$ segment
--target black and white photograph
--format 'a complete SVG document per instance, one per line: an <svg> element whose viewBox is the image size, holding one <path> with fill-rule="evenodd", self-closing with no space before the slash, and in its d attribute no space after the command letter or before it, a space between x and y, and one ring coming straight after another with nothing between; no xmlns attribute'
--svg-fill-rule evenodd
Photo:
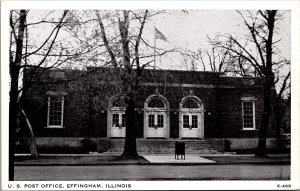
<svg viewBox="0 0 300 191"><path fill-rule="evenodd" d="M300 189L293 174L297 174L294 170L299 169L298 164L292 162L299 157L299 145L293 145L299 136L293 129L299 121L297 112L300 106L297 83L300 68L291 70L299 61L299 57L294 57L295 48L294 29L299 33L299 22L295 28L294 16L300 12L290 6L280 7L280 1L272 5L273 1L267 1L271 6L251 7L221 6L202 8L202 4L177 2L178 6L146 6L134 1L124 6L116 5L119 1L102 2L77 2L69 1L60 6L60 2L49 2L49 6L31 3L20 6L6 2L1 8L1 39L6 41L1 44L1 150L1 177L3 190L108 190L153 189L205 189L201 186L205 181L206 189L213 189L229 181L238 183L219 188L251 189L257 181L262 184L267 183L272 190ZM286 1L297 6L300 1ZM176 1L169 1L162 5L176 3Z"/></svg>

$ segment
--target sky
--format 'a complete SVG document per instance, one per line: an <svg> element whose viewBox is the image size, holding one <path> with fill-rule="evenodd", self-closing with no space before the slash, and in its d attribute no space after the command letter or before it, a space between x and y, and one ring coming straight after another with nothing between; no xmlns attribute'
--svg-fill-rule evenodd
<svg viewBox="0 0 300 191"><path fill-rule="evenodd" d="M164 34L168 41L167 42L157 39L156 42L156 47L166 49L178 48L186 50L196 51L198 49L205 49L209 47L207 35L208 37L213 38L217 35L228 33L240 37L247 32L247 30L240 15L234 10L168 10L168 13L160 14L152 18L146 23L143 35L153 46L154 42L154 26L161 32ZM290 60L291 45L291 24L290 11L282 11L283 16L279 23L279 30L277 34L282 39L278 44L281 56L289 60ZM161 68L168 69L189 69L182 65L183 59L179 53L169 53L156 59L156 65ZM35 31L30 30L36 40L41 39L45 39L51 31L46 26L40 25L42 27L34 29ZM34 22L39 20L43 14L48 13L50 10L31 10L28 18L29 22ZM62 12L56 12L58 18L61 16Z"/></svg>
<svg viewBox="0 0 300 191"><path fill-rule="evenodd" d="M158 40L158 46L166 47L170 46L187 48L194 51L200 48L204 49L208 47L209 43L207 37L208 35L211 39L217 35L224 34L226 33L241 36L247 32L240 15L234 10L187 10L188 14L185 14L180 11L169 14L162 15L155 19L155 25L167 38L169 42L168 43ZM278 34L281 39L281 41L277 44L281 52L281 56L289 60L290 60L291 44L291 29L290 12L284 10L282 19L279 23L279 29ZM169 56L167 60L176 62L173 56Z"/></svg>

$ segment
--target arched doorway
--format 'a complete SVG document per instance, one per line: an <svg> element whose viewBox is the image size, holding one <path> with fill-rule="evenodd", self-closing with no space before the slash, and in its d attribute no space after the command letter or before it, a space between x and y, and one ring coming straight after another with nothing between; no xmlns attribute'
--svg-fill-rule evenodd
<svg viewBox="0 0 300 191"><path fill-rule="evenodd" d="M147 138L168 138L169 136L169 104L165 97L161 95L150 95L146 100L144 106L144 137Z"/></svg>
<svg viewBox="0 0 300 191"><path fill-rule="evenodd" d="M179 121L180 125L179 130L179 137L182 138L204 138L204 118L203 105L200 99L196 96L191 95L183 98L179 106Z"/></svg>
<svg viewBox="0 0 300 191"><path fill-rule="evenodd" d="M117 98L113 98L109 103L108 113L107 118L108 116L107 122L108 120L107 127L107 133L108 137L125 137L126 127L126 126L125 107L123 102L121 99Z"/></svg>

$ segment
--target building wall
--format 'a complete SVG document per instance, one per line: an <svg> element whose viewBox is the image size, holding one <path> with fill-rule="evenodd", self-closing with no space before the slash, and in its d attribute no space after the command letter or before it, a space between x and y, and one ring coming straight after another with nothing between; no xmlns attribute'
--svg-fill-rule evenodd
<svg viewBox="0 0 300 191"><path fill-rule="evenodd" d="M186 96L192 94L198 97L204 106L204 138L250 138L257 137L258 130L248 131L242 130L242 97L255 97L256 124L256 128L259 127L262 110L262 105L261 88L255 86L251 87L247 86L246 88L241 86L240 82L243 78L221 78L218 73L185 72L175 71L171 74L176 77L176 83L171 83L172 79L166 78L167 83L163 83L158 77L165 73L159 71L157 75L147 80L148 77L143 78L142 83L149 82L153 84L144 84L137 95L136 102L136 115L137 137L142 139L144 130L143 111L145 101L149 96L158 92L168 100L170 108L169 112L170 120L170 138L179 138L179 105L182 99ZM37 137L107 137L107 107L103 107L96 111L91 111L82 100L88 91L79 92L71 89L67 82L61 83L47 84L34 84L27 93L23 101L25 110L31 122ZM46 93L51 90L54 91L63 91L67 93L64 104L64 124L62 129L56 128L45 128L47 124L47 97ZM269 137L273 136L274 129L270 128ZM178 86L178 84L190 84L190 86ZM22 130L21 134L26 134L26 130ZM155 83L155 77L158 82Z"/></svg>
<svg viewBox="0 0 300 191"><path fill-rule="evenodd" d="M219 106L220 124L222 125L221 132L221 137L255 137L259 134L257 130L242 130L243 123L242 118L242 102L241 97L254 97L258 100L255 101L255 110L256 128L259 126L262 109L262 100L259 96L255 96L259 92L255 92L255 90L251 90L245 91L240 89L224 88L219 90Z"/></svg>

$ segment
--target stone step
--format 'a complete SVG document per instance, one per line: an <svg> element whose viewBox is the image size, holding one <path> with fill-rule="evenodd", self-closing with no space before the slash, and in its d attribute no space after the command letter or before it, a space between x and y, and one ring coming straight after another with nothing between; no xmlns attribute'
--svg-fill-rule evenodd
<svg viewBox="0 0 300 191"><path fill-rule="evenodd" d="M171 148L175 147L175 144L169 144L161 143L149 144L145 144L137 143L137 147L150 147L148 146L153 147L153 146L160 147L167 147ZM191 148L196 148L209 147L212 145L207 143L205 144L185 144L186 147ZM109 146L114 147L124 147L124 144L109 144Z"/></svg>
<svg viewBox="0 0 300 191"><path fill-rule="evenodd" d="M168 153L161 151L138 151L138 154L142 155L151 154L175 154L175 152L166 152ZM191 152L186 152L186 154L220 154L220 152L213 150L201 150L203 151ZM122 154L123 150L119 150L121 151L109 151L103 153L110 154Z"/></svg>
<svg viewBox="0 0 300 191"><path fill-rule="evenodd" d="M137 145L137 149L138 153L147 154L171 154L175 153L175 142L179 140L153 139L137 139L136 143ZM190 140L186 139L188 140L180 140L185 142L185 150L186 154L202 154L219 153L218 151L213 148L211 142L208 140L198 139L200 140ZM123 139L106 139L107 144L107 148L103 152L110 153L122 153L124 148L125 140Z"/></svg>

